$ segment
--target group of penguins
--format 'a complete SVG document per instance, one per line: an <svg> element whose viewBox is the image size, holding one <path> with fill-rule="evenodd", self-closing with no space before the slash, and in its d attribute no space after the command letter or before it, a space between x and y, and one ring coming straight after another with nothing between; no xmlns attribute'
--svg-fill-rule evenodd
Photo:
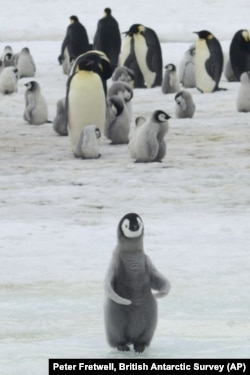
<svg viewBox="0 0 250 375"><path fill-rule="evenodd" d="M250 112L250 31L245 29L237 31L231 41L228 60L225 65L222 48L219 41L210 31L204 30L197 32L198 40L190 46L184 55L177 72L177 67L170 62L163 69L163 63L161 47L157 34L154 30L141 24L133 24L125 34L124 40L122 41L118 23L113 16L110 8L105 8L103 17L98 22L93 44L89 43L87 31L79 21L77 16L71 16L58 60L62 67L62 72L68 76L65 95L57 103L56 114L52 122L55 132L63 136L69 136L72 151L76 158L93 159L100 157L99 146L103 135L114 144L128 144L128 150L131 158L138 162L162 161L166 154L165 136L169 128L169 115L161 109L154 110L149 118L141 116L135 119L135 127L131 128L133 89L160 87L163 94L175 93L175 114L177 118L193 118L196 107L191 94L187 89L196 87L201 93L210 93L220 90L219 84L223 71L227 81L241 81L237 102L237 111ZM7 94L17 91L18 78L35 76L36 68L34 60L28 48L23 48L20 53L14 54L10 46L6 46L0 60L0 93ZM48 106L37 81L33 80L26 83L24 120L31 124L38 125L48 122Z"/></svg>

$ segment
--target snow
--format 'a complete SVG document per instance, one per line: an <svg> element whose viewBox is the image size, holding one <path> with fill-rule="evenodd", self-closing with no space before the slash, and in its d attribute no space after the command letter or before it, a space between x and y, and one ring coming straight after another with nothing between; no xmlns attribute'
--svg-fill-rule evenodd
<svg viewBox="0 0 250 375"><path fill-rule="evenodd" d="M223 76L220 86L228 89L210 94L201 94L197 89L189 89L197 106L193 119L176 119L174 113L174 94L163 95L160 88L134 90L133 107L133 120L139 115L148 117L155 109L162 109L172 116L167 140L167 154L162 163L136 164L130 159L126 145L112 146L104 139L101 145L101 158L97 160L79 160L73 157L68 137L60 137L54 132L51 124L36 126L28 125L23 121L25 83L30 79L19 80L17 93L0 97L0 135L1 139L0 160L0 204L1 216L0 255L1 336L0 365L1 373L5 375L34 373L38 375L47 373L48 358L247 358L250 352L249 289L249 270L250 158L249 114L236 112L236 99L239 88L239 82L228 83ZM198 1L183 2L157 0L154 4L136 1L119 2L112 0L107 5L98 0L84 4L78 0L69 2L13 0L11 10L3 6L1 11L0 52L9 43L16 53L26 46L30 49L37 66L36 77L48 102L51 121L55 115L57 100L65 96L66 77L57 61L69 16L76 13L86 27L92 40L97 22L105 6L110 6L123 32L134 23L141 22L157 31L161 39L164 64L173 63L178 64L191 42L195 40L192 31L207 28L219 38L226 56L231 38L238 29L248 27L247 1L239 0L236 7L233 1ZM145 250L157 267L171 282L172 288L168 297L158 300L159 312L158 325L151 345L143 354L121 353L109 347L105 337L103 317L103 281L116 241L116 228L121 217L130 210L142 216L145 227Z"/></svg>

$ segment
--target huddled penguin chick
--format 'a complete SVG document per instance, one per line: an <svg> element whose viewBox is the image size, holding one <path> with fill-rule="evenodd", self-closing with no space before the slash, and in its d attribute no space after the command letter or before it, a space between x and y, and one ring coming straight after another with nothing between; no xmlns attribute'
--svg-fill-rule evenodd
<svg viewBox="0 0 250 375"><path fill-rule="evenodd" d="M117 95L112 95L107 98L108 118L107 123L105 129L105 136L110 139L112 144L127 144L129 140L130 126L130 116L127 108L125 104L124 99Z"/></svg>
<svg viewBox="0 0 250 375"><path fill-rule="evenodd" d="M239 89L236 103L238 112L250 112L250 71L249 71L241 74L240 79L240 87Z"/></svg>
<svg viewBox="0 0 250 375"><path fill-rule="evenodd" d="M179 91L180 87L179 76L178 78L176 66L173 64L167 64L165 67L166 70L165 71L162 82L161 88L163 93L166 94L171 93L175 93Z"/></svg>
<svg viewBox="0 0 250 375"><path fill-rule="evenodd" d="M100 157L99 148L99 140L101 136L101 133L99 128L94 125L88 125L84 127L83 127L80 133L78 141L76 148L76 151L75 156L80 158L87 159L96 159Z"/></svg>
<svg viewBox="0 0 250 375"><path fill-rule="evenodd" d="M134 71L125 66L119 66L121 67L117 67L113 73L112 77L112 81L120 81L128 83L133 89L134 85Z"/></svg>
<svg viewBox="0 0 250 375"><path fill-rule="evenodd" d="M23 117L29 124L34 125L38 125L50 122L48 119L48 108L47 103L43 95L42 95L40 86L37 81L31 81L25 84L27 88L25 92L25 109Z"/></svg>
<svg viewBox="0 0 250 375"><path fill-rule="evenodd" d="M198 35L198 39L196 43L195 58L195 77L196 85L197 89L203 93L210 93L215 91L222 90L219 86L223 68L223 64L224 58L222 48L219 41L211 32L206 30L201 30L203 31L193 32Z"/></svg>
<svg viewBox="0 0 250 375"><path fill-rule="evenodd" d="M182 90L175 95L175 103L176 101L175 113L177 118L192 118L194 114L195 110L195 104L192 97L191 93L187 92L189 91Z"/></svg>
<svg viewBox="0 0 250 375"><path fill-rule="evenodd" d="M184 88L193 88L196 86L195 81L195 65L194 61L195 51L195 45L191 44L187 51L184 54L179 66L179 79Z"/></svg>
<svg viewBox="0 0 250 375"><path fill-rule="evenodd" d="M137 120L135 130L130 134L129 141L129 150L130 156L138 162L160 162L165 157L166 153L166 145L164 137L168 131L169 127L168 120L171 117L162 110L155 110L151 116L147 121L142 116Z"/></svg>
<svg viewBox="0 0 250 375"><path fill-rule="evenodd" d="M231 62L229 57L228 57L225 64L224 69L224 73L225 77L229 82L238 81L233 71Z"/></svg>
<svg viewBox="0 0 250 375"><path fill-rule="evenodd" d="M0 92L3 94L10 94L18 91L17 82L18 84L18 72L16 68L12 66L4 67L0 74Z"/></svg>
<svg viewBox="0 0 250 375"><path fill-rule="evenodd" d="M117 81L112 84L108 90L108 96L118 95L119 96L123 99L128 110L130 118L131 121L132 117L132 106L133 90L129 84L125 82L119 81Z"/></svg>
<svg viewBox="0 0 250 375"><path fill-rule="evenodd" d="M156 269L148 255L144 251L144 226L141 217L135 213L128 213L119 221L117 232L117 244L115 249L106 275L104 287L106 297L104 311L104 317L107 340L111 347L117 348L120 351L129 351L132 344L135 352L142 353L150 344L156 329L158 317L156 298L160 298L165 296L169 293L171 286L168 280ZM154 294L152 290L158 291Z"/></svg>
<svg viewBox="0 0 250 375"><path fill-rule="evenodd" d="M35 75L36 70L36 66L33 58L28 47L24 47L20 52L18 55L17 62L17 66L19 77L19 78L28 77L34 77Z"/></svg>
<svg viewBox="0 0 250 375"><path fill-rule="evenodd" d="M15 66L15 63L13 50L11 46L7 45L6 47L5 45L1 58L2 66L4 67Z"/></svg>
<svg viewBox="0 0 250 375"><path fill-rule="evenodd" d="M65 98L63 98L57 101L57 110L55 118L53 120L53 128L55 131L57 133L62 136L66 136L68 135L67 124L66 114L65 107Z"/></svg>

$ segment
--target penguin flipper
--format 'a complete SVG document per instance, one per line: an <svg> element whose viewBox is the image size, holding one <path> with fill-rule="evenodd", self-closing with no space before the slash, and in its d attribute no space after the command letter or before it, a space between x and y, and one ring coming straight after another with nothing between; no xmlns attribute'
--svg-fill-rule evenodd
<svg viewBox="0 0 250 375"><path fill-rule="evenodd" d="M118 304L125 305L129 305L133 302L129 300L118 295L115 291L113 287L115 275L115 272L114 263L112 262L108 270L105 280L104 285L105 293L108 298L114 302Z"/></svg>
<svg viewBox="0 0 250 375"><path fill-rule="evenodd" d="M158 291L156 292L158 293L154 293L155 298L160 298L166 296L169 292L171 288L171 285L169 281L157 270L148 256L146 258L146 263L148 267L150 274L150 278L151 288Z"/></svg>

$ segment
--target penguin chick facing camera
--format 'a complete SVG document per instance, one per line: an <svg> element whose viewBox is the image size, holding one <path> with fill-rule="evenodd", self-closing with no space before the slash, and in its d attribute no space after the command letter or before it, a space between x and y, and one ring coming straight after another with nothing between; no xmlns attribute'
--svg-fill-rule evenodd
<svg viewBox="0 0 250 375"><path fill-rule="evenodd" d="M139 163L154 162L161 162L166 154L166 143L164 138L168 131L169 127L168 119L170 119L170 116L162 110L155 110L147 121L144 117L139 117L136 121L136 126L134 130L130 135L128 149L129 147L129 153L132 159Z"/></svg>
<svg viewBox="0 0 250 375"><path fill-rule="evenodd" d="M236 103L237 111L240 112L250 112L250 71L249 71L241 74L240 79L240 85L237 97Z"/></svg>
<svg viewBox="0 0 250 375"><path fill-rule="evenodd" d="M76 157L78 157L84 159L96 159L100 157L101 156L99 152L99 140L101 136L101 134L100 130L97 126L93 125L87 125L81 130L80 134L76 148Z"/></svg>
<svg viewBox="0 0 250 375"><path fill-rule="evenodd" d="M196 41L195 52L195 77L196 85L197 89L203 93L211 93L219 90L223 90L225 89L219 88L219 84L221 77L223 69L223 53L221 45L217 38L209 31L205 30L193 32L198 35L198 40Z"/></svg>
<svg viewBox="0 0 250 375"><path fill-rule="evenodd" d="M176 104L175 109L175 113L177 118L192 118L195 112L195 107L196 107L192 97L191 93L185 90L182 90L175 95L175 100Z"/></svg>
<svg viewBox="0 0 250 375"><path fill-rule="evenodd" d="M25 108L23 117L25 121L32 125L39 125L52 122L48 120L48 106L45 98L42 94L40 84L36 81L31 81L25 84L26 88L25 95Z"/></svg>
<svg viewBox="0 0 250 375"><path fill-rule="evenodd" d="M141 217L135 213L128 213L122 217L118 225L117 232L117 244L112 257L106 276L104 285L105 293L105 298L104 317L107 340L111 347L117 348L120 351L130 351L130 345L132 345L135 352L142 353L150 344L156 329L158 317L157 304L156 298L165 297L169 292L171 287L169 281L156 269L148 255L144 251L144 225ZM158 291L153 294L153 290Z"/></svg>
<svg viewBox="0 0 250 375"><path fill-rule="evenodd" d="M170 63L165 66L165 71L161 87L163 93L166 94L171 93L175 93L179 91L180 87L179 76L178 78L176 66L174 64Z"/></svg>

